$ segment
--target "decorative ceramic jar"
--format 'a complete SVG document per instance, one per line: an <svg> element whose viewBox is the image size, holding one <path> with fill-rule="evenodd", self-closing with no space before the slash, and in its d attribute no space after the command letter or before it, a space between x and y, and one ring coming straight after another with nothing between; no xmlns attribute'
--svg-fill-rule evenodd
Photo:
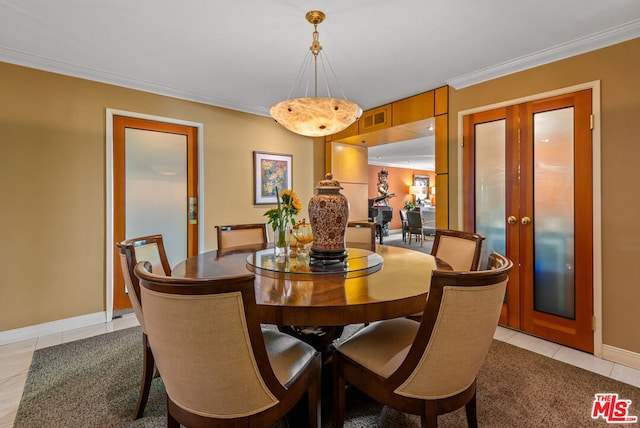
<svg viewBox="0 0 640 428"><path fill-rule="evenodd" d="M317 192L309 202L308 208L313 235L310 258L318 260L344 260L346 256L345 236L349 213L349 204L347 198L340 193L341 187L339 181L334 180L332 173L326 173L325 180L321 180L316 188Z"/></svg>

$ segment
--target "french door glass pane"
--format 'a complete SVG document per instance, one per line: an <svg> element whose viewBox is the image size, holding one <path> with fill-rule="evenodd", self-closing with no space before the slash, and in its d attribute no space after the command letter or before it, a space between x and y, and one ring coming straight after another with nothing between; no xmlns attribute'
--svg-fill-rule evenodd
<svg viewBox="0 0 640 428"><path fill-rule="evenodd" d="M161 132L127 128L125 134L125 239L162 233L169 264L173 266L187 258L187 145L186 136Z"/></svg>
<svg viewBox="0 0 640 428"><path fill-rule="evenodd" d="M574 197L573 164L574 140L573 125L574 109L572 107L534 114L534 219L534 253L535 263L534 286L534 310L571 319L575 318L574 244Z"/></svg>
<svg viewBox="0 0 640 428"><path fill-rule="evenodd" d="M506 232L505 228L506 212L505 202L506 198L505 189L505 149L506 121L504 119L475 125L475 231L486 238L482 246L481 266L486 261L489 254L495 251L506 256Z"/></svg>

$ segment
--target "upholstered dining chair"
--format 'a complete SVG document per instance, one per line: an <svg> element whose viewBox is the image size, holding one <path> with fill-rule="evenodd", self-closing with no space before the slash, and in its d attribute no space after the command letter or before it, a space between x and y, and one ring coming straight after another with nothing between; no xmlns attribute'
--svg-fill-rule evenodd
<svg viewBox="0 0 640 428"><path fill-rule="evenodd" d="M409 244L411 244L413 236L419 237L421 246L422 248L425 235L425 232L423 224L421 215L419 211L412 210L407 212L407 230L409 238Z"/></svg>
<svg viewBox="0 0 640 428"><path fill-rule="evenodd" d="M142 336L144 353L143 358L143 372L138 402L136 408L135 419L142 417L148 398L155 367L154 357L148 342L140 297L139 281L134 274L135 265L140 261L147 261L151 263L153 271L160 274L171 275L171 269L165 251L162 235L153 235L126 240L116 244L120 251L121 268L130 301L136 317L142 329Z"/></svg>
<svg viewBox="0 0 640 428"><path fill-rule="evenodd" d="M151 273L149 265L141 262L135 267L135 274L141 281L142 304L149 341L168 395L167 418L169 427L232 426L270 426L285 416L304 395L308 398L308 427L320 427L321 355L310 346L295 338L275 330L261 330L254 290L254 275L250 273L213 279L193 279L161 276Z"/></svg>
<svg viewBox="0 0 640 428"><path fill-rule="evenodd" d="M401 220L401 225L402 237L403 243L406 243L408 229L407 210L403 209L399 211Z"/></svg>
<svg viewBox="0 0 640 428"><path fill-rule="evenodd" d="M234 247L256 245L261 245L266 246L267 240L266 223L257 223L255 224L243 224L216 226L217 241L218 245L218 250L223 250Z"/></svg>
<svg viewBox="0 0 640 428"><path fill-rule="evenodd" d="M484 237L478 234L471 232L443 229L436 229L436 233L431 253L435 257L449 265L453 271L469 271L478 269ZM421 321L422 313L417 313L407 317L417 321Z"/></svg>
<svg viewBox="0 0 640 428"><path fill-rule="evenodd" d="M345 238L347 247L361 248L375 252L376 250L376 222L360 221L349 221L347 225Z"/></svg>
<svg viewBox="0 0 640 428"><path fill-rule="evenodd" d="M482 244L484 237L478 234L471 232L443 229L437 229L431 253L430 254L449 264L454 271L460 271L477 270L479 266Z"/></svg>
<svg viewBox="0 0 640 428"><path fill-rule="evenodd" d="M334 393L335 427L340 428L344 425L345 405L345 385L349 383L379 402L402 412L420 415L423 427L436 427L438 415L450 412L464 406L469 427L477 427L476 402L476 376L488 353L499 318L509 273L514 264L502 255L494 253L489 258L490 271L433 271L423 319L420 323L406 318L399 318L371 323L338 346L334 356Z"/></svg>

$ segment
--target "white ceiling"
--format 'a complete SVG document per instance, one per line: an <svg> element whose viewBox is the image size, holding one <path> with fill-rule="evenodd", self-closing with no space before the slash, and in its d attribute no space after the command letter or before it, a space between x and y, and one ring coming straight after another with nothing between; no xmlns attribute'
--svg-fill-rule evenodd
<svg viewBox="0 0 640 428"><path fill-rule="evenodd" d="M422 138L387 144L370 147L368 148L369 164L372 165L389 166L403 168L433 171L435 170L435 137L425 137Z"/></svg>
<svg viewBox="0 0 640 428"><path fill-rule="evenodd" d="M304 13L315 8L324 11L328 17L319 27L319 39L348 99L357 102L365 110L448 84L458 88L640 36L640 0L542 0L525 2L509 0L355 0L343 1L315 0L252 0L230 1L192 0L181 2L165 0L120 0L98 1L74 0L0 0L0 61L12 63L267 116L271 105L287 97L311 42L313 26L305 20Z"/></svg>
<svg viewBox="0 0 640 428"><path fill-rule="evenodd" d="M425 121L426 136L420 138L398 142L372 146L368 148L369 164L372 165L387 166L411 169L435 171L435 121L433 118Z"/></svg>

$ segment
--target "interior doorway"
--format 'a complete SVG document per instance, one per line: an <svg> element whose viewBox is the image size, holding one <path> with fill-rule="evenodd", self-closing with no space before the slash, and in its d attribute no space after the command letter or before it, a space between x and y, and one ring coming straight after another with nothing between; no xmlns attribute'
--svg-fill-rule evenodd
<svg viewBox="0 0 640 428"><path fill-rule="evenodd" d="M378 186L380 172L384 169L388 172L387 181L389 194L394 195L384 202L393 208L393 218L389 224L389 230L400 231L402 226L400 211L407 209L404 207L421 209L427 227L435 231L435 213L437 208L435 152L435 118L423 120L423 135L417 138L409 138L398 141L382 142L368 146L368 199L373 199L381 196Z"/></svg>
<svg viewBox="0 0 640 428"><path fill-rule="evenodd" d="M110 126L109 171L111 217L108 222L110 229L107 252L108 256L107 317L131 306L122 276L119 260L115 243L124 239L161 233L163 237L170 265L173 266L187 257L198 253L201 246L201 226L199 221L202 203L199 194L201 187L200 157L201 145L199 138L202 128L200 124L173 122L169 119L150 117L134 117L125 112L111 112L108 118Z"/></svg>
<svg viewBox="0 0 640 428"><path fill-rule="evenodd" d="M594 352L593 325L593 258L593 215L592 90L580 91L475 113L464 116L463 133L463 172L464 230L473 230L486 236L483 259L492 251L500 252L513 260L515 267L511 274L500 323L574 348Z"/></svg>

